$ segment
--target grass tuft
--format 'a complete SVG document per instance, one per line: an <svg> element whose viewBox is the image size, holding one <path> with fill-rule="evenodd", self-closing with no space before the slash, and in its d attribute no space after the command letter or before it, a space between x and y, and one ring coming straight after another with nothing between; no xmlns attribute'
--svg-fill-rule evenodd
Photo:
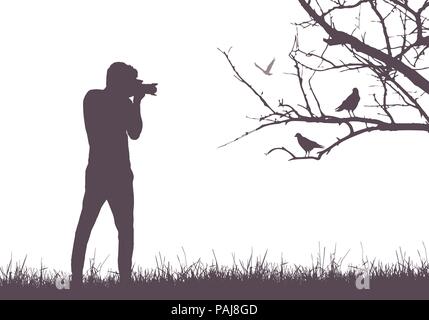
<svg viewBox="0 0 429 320"><path fill-rule="evenodd" d="M20 263L13 263L12 258L7 265L0 268L0 298L7 299L21 298L26 299L98 299L102 298L153 299L336 299L400 299L429 299L429 266L426 250L424 256L419 252L419 261L415 264L401 249L397 251L395 263L385 264L364 258L359 266L342 266L347 255L338 258L335 252L326 257L326 249L320 250L310 266L290 265L282 259L279 263L267 262L267 251L262 257L254 257L253 252L247 260L237 260L234 254L231 266L220 265L213 250L213 261L209 264L203 263L200 259L188 265L185 251L182 259L178 256L179 267L174 269L171 263L159 254L156 258L156 267L150 270L139 267L133 269L133 283L129 288L120 287L119 274L113 271L102 272L105 261L97 264L95 258L90 259L90 266L84 276L83 290L76 292L72 290L57 290L58 279L69 279L69 275L59 271L47 269L42 262L39 268L30 268L26 266L26 258ZM369 277L370 290L357 290L356 279L364 273Z"/></svg>

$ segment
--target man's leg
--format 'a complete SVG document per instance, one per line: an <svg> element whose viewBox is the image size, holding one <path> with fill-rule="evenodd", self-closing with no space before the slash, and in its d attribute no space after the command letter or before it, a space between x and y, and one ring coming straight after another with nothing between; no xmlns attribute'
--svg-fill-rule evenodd
<svg viewBox="0 0 429 320"><path fill-rule="evenodd" d="M126 285L130 283L131 279L132 258L134 242L133 215L134 200L133 187L133 182L131 178L117 184L114 189L109 195L108 200L110 206L113 214L116 227L118 231L119 246L118 259L118 264L121 284L125 284Z"/></svg>
<svg viewBox="0 0 429 320"><path fill-rule="evenodd" d="M82 284L82 275L87 245L91 232L105 199L103 198L102 193L87 185L83 201L82 210L78 224L76 229L71 262L72 274L72 285L76 288Z"/></svg>

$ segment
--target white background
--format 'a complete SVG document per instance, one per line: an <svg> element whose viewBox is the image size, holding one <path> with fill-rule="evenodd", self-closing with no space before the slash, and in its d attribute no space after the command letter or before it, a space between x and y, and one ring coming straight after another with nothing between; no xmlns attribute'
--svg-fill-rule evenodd
<svg viewBox="0 0 429 320"><path fill-rule="evenodd" d="M222 150L216 147L258 124L245 116L257 116L266 112L256 97L233 77L231 69L216 47L227 49L232 45L231 58L245 77L274 104L283 96L287 102L302 102L295 79L282 73L294 71L288 56L295 34L293 23L306 17L297 2L282 0L252 1L246 0L186 1L3 1L0 10L1 47L0 72L0 265L6 265L10 258L21 260L28 254L28 264L37 267L42 259L47 267L68 271L75 228L80 214L88 149L82 114L82 100L87 90L104 87L107 67L114 61L124 61L136 67L141 78L148 82L159 82L159 96L144 98L142 109L144 125L141 139L129 142L135 179L135 264L144 267L153 266L158 252L174 262L184 247L189 261L199 259L210 263L213 249L222 263L230 264L232 253L245 260L252 250L260 256L268 249L268 260L278 262L282 253L284 259L292 263L311 264L311 254L317 254L319 244L330 252L336 244L339 256L351 249L347 263L359 262L362 242L365 255L386 261L395 260L395 250L401 247L415 257L418 249L423 250L422 241L428 242L427 182L429 177L429 135L422 133L372 133L347 142L320 161L289 161L286 153L263 154L271 148L283 144L300 153L294 134L299 131L323 144L336 137L321 134L321 127L304 128L293 126L260 132ZM117 236L108 204L103 208L92 234L87 253L88 258L96 251L97 261L107 259L106 268L116 269ZM333 73L316 83L324 107L331 111L358 85L363 100L368 99L371 91L364 79L344 74ZM253 64L267 65L273 57L277 58L272 77L265 77ZM306 42L307 48L319 49L323 33L316 31ZM345 128L337 128L335 135L347 133ZM365 107L359 107L356 114L365 115Z"/></svg>

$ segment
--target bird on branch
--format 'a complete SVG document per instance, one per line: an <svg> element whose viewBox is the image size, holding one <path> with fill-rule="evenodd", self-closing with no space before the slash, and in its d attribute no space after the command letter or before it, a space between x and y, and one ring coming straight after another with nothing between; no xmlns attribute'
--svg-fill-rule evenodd
<svg viewBox="0 0 429 320"><path fill-rule="evenodd" d="M255 65L255 66L262 71L265 75L270 76L272 75L271 70L274 64L275 60L275 57L269 65L268 65L266 69L261 68L256 62Z"/></svg>
<svg viewBox="0 0 429 320"><path fill-rule="evenodd" d="M318 148L325 148L319 144L318 143L307 138L303 136L299 133L298 133L294 136L298 138L297 139L299 144L305 152L305 157L311 156L310 155L310 153L313 149Z"/></svg>
<svg viewBox="0 0 429 320"><path fill-rule="evenodd" d="M357 107L360 101L359 90L356 88L354 88L352 94L347 97L341 104L338 108L334 109L339 112L339 111L347 110L350 116L355 116L354 111Z"/></svg>

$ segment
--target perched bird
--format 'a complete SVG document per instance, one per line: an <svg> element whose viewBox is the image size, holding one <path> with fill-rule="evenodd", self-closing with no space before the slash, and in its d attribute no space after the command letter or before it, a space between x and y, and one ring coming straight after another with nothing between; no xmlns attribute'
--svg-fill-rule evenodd
<svg viewBox="0 0 429 320"><path fill-rule="evenodd" d="M300 146L304 149L306 158L308 156L309 156L311 151L316 148L324 148L321 145L305 137L304 137L299 133L298 133L294 136L298 138L297 139Z"/></svg>
<svg viewBox="0 0 429 320"><path fill-rule="evenodd" d="M265 75L270 76L272 75L271 70L274 64L275 60L275 57L270 64L269 64L265 70L259 66L259 65L255 63L255 66L262 71Z"/></svg>
<svg viewBox="0 0 429 320"><path fill-rule="evenodd" d="M360 100L359 91L357 88L354 88L352 94L345 99L339 107L334 110L339 111L347 110L350 116L355 116L354 114L354 110L356 109L358 105Z"/></svg>

